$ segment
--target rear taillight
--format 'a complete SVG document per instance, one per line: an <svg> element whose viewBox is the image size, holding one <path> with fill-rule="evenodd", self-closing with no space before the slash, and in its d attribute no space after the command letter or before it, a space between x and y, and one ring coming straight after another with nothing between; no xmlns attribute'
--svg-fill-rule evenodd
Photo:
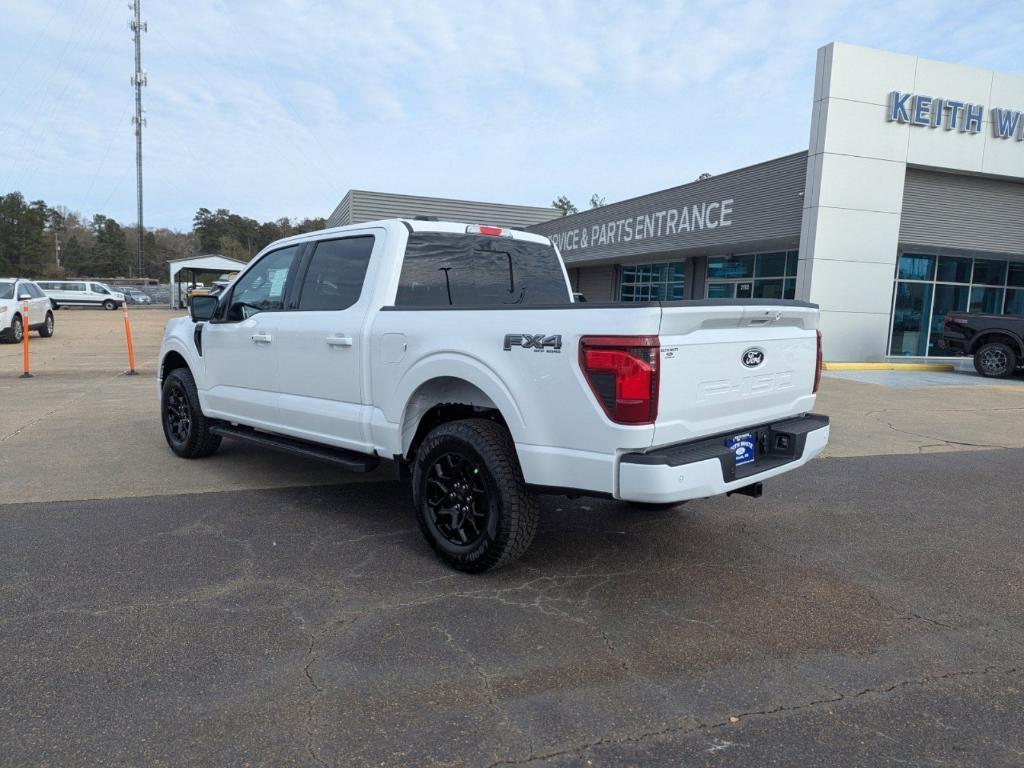
<svg viewBox="0 0 1024 768"><path fill-rule="evenodd" d="M659 364L660 344L657 336L589 336L580 340L580 366L595 396L609 418L616 423L636 425L651 424L656 421L659 389Z"/></svg>
<svg viewBox="0 0 1024 768"><path fill-rule="evenodd" d="M957 326L966 325L968 321L965 318L955 317L951 314L947 314L944 318L944 331L963 334L963 330Z"/></svg>
<svg viewBox="0 0 1024 768"><path fill-rule="evenodd" d="M823 355L822 344L822 335L819 329L816 332L816 342L817 346L816 355L816 362L813 389L812 393L816 394L818 391L822 374Z"/></svg>

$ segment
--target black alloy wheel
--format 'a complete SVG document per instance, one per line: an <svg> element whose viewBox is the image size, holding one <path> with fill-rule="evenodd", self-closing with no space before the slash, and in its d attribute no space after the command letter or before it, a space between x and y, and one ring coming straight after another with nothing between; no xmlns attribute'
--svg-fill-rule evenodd
<svg viewBox="0 0 1024 768"><path fill-rule="evenodd" d="M490 507L490 496L479 464L472 458L461 452L444 453L435 459L427 471L424 503L429 517L427 522L445 541L458 548L465 548L474 546L488 530L488 514Z"/></svg>
<svg viewBox="0 0 1024 768"><path fill-rule="evenodd" d="M192 425L192 419L187 397L181 385L175 381L168 389L165 404L165 424L170 439L181 445L186 444L191 433Z"/></svg>
<svg viewBox="0 0 1024 768"><path fill-rule="evenodd" d="M1006 378L1012 375L1017 365L1017 358L1013 351L1008 345L1001 342L990 342L983 345L974 355L975 368L980 375L993 378Z"/></svg>
<svg viewBox="0 0 1024 768"><path fill-rule="evenodd" d="M188 368L179 368L171 371L167 376L162 386L161 407L161 417L163 429L168 445L174 453L184 458L199 458L208 456L217 450L221 442L221 437L210 432L212 423L202 412L194 379Z"/></svg>
<svg viewBox="0 0 1024 768"><path fill-rule="evenodd" d="M539 516L537 501L526 485L511 436L504 424L487 419L478 418L443 423L430 431L416 450L412 470L413 499L417 518L424 537L440 558L455 569L472 573L485 572L514 562L527 550L536 532Z"/></svg>

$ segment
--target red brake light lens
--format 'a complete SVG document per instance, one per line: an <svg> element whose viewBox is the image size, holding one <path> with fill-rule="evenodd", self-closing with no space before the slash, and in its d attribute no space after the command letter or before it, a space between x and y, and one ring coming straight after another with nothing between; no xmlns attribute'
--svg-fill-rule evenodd
<svg viewBox="0 0 1024 768"><path fill-rule="evenodd" d="M503 228L494 226L482 225L468 225L466 229L467 234L476 234L499 237L512 237L511 231L506 232Z"/></svg>
<svg viewBox="0 0 1024 768"><path fill-rule="evenodd" d="M817 344L815 373L812 394L816 394L819 389L822 373L823 356L822 343L822 335L819 329L816 333Z"/></svg>
<svg viewBox="0 0 1024 768"><path fill-rule="evenodd" d="M580 340L580 366L595 396L609 418L616 423L635 425L652 424L656 421L660 380L659 364L660 344L658 336L590 336Z"/></svg>

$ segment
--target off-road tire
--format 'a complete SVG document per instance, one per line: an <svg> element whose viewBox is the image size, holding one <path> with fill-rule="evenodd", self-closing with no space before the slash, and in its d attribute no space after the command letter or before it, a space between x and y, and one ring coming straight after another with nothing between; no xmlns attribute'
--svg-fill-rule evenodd
<svg viewBox="0 0 1024 768"><path fill-rule="evenodd" d="M53 336L54 330L54 318L52 311L48 311L43 325L39 329L39 335L43 338L49 338Z"/></svg>
<svg viewBox="0 0 1024 768"><path fill-rule="evenodd" d="M1010 378L1016 369L1018 361L1015 351L1009 346L1002 342L987 342L977 349L973 356L974 367L980 376L992 378Z"/></svg>
<svg viewBox="0 0 1024 768"><path fill-rule="evenodd" d="M539 518L539 507L536 499L527 488L511 436L503 425L484 419L468 419L441 424L429 433L418 448L414 461L412 482L415 511L423 535L440 558L457 570L473 573L488 571L513 563L528 549L535 535ZM482 520L484 529L478 537L462 547L447 539L436 521L436 513L432 513L428 497L428 483L435 465L454 455L463 456L478 468L485 494L476 498L485 500L486 514ZM431 493L438 494L435 478Z"/></svg>
<svg viewBox="0 0 1024 768"><path fill-rule="evenodd" d="M202 412L195 382L191 372L186 368L178 368L168 374L162 385L161 400L161 421L165 437L170 448L176 455L189 459L206 457L215 452L221 444L221 436L210 432L211 422ZM183 430L179 423L176 428L174 414L183 407L188 411L188 428Z"/></svg>

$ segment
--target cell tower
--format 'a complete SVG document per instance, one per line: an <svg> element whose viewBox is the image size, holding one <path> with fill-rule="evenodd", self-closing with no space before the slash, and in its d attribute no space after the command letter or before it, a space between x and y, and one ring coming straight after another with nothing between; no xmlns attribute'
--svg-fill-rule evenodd
<svg viewBox="0 0 1024 768"><path fill-rule="evenodd" d="M142 140L142 130L145 123L142 106L142 87L148 85L148 75L141 67L141 34L149 30L146 22L141 21L140 0L134 0L129 7L133 13L133 18L129 20L129 27L133 33L135 52L135 70L131 81L135 91L135 114L132 121L135 128L136 144L138 234L137 251L137 277L143 277L145 268L144 255L143 201Z"/></svg>

